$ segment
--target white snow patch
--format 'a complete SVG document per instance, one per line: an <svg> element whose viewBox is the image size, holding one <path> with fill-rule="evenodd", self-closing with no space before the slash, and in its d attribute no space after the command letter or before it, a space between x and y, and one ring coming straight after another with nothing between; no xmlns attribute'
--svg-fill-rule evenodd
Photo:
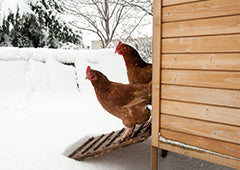
<svg viewBox="0 0 240 170"><path fill-rule="evenodd" d="M1 11L0 14L0 18L1 24L4 18L5 18L11 13L15 15L17 12L18 9L19 11L19 15L21 16L28 13L29 14L34 14L34 13L30 8L28 4L27 4L29 0L2 0L0 3L0 7Z"/></svg>

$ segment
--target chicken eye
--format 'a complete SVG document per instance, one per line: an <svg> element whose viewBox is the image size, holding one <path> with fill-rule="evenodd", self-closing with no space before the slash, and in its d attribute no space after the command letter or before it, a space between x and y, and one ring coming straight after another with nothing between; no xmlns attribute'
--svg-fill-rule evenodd
<svg viewBox="0 0 240 170"><path fill-rule="evenodd" d="M91 80L97 80L97 77L94 73L93 76L92 75Z"/></svg>

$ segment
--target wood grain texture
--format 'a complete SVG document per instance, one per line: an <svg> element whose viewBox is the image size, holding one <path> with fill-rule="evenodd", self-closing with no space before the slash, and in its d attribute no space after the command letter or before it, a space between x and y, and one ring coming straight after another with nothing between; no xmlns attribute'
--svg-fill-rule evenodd
<svg viewBox="0 0 240 170"><path fill-rule="evenodd" d="M153 25L154 29L153 40L153 110L152 147L157 147L190 156L238 169L240 166L240 161L233 159L185 148L162 142L158 140L160 131L166 137L211 150L219 153L237 157L239 158L240 136L240 71L240 0L154 0L154 13Z"/></svg>
<svg viewBox="0 0 240 170"><path fill-rule="evenodd" d="M214 71L210 71L190 70L162 70L162 78L161 82L165 84L181 85L194 86L205 87L220 88L233 89L240 90L240 72L232 72Z"/></svg>
<svg viewBox="0 0 240 170"><path fill-rule="evenodd" d="M218 123L228 124L231 125L240 126L240 109L230 108L221 107L198 104L188 103L175 101L161 100L161 112L166 114L180 116L185 117L202 120L210 121Z"/></svg>
<svg viewBox="0 0 240 170"><path fill-rule="evenodd" d="M162 52L165 53L194 53L215 52L240 52L240 35L221 35L219 36L207 36L203 37L179 38L175 38L163 39L162 42Z"/></svg>
<svg viewBox="0 0 240 170"><path fill-rule="evenodd" d="M238 54L166 54L162 55L162 68L173 69L193 69L214 70L219 70L240 71L240 53L236 53Z"/></svg>
<svg viewBox="0 0 240 170"><path fill-rule="evenodd" d="M229 143L211 139L198 136L191 135L177 132L172 131L163 129L161 129L160 133L162 134L160 135L167 139L180 142L186 144L211 151L225 155L232 156L238 158L240 158L240 145L236 144Z"/></svg>
<svg viewBox="0 0 240 170"><path fill-rule="evenodd" d="M233 126L204 121L197 120L193 119L178 117L169 115L161 114L161 129L165 129L195 135L208 138L215 139L222 141L238 144L240 144L240 127Z"/></svg>
<svg viewBox="0 0 240 170"><path fill-rule="evenodd" d="M152 81L152 146L158 147L159 126L160 122L160 114L159 116L160 110L160 106L159 99L161 95L160 87L161 79L161 72L160 74L161 66L161 34L162 32L161 27L162 23L161 19L162 14L161 13L162 5L162 1L160 0L155 0L153 3L153 62Z"/></svg>
<svg viewBox="0 0 240 170"><path fill-rule="evenodd" d="M186 4L174 6L164 7L163 10L163 22L186 20L196 19L214 17L218 16L235 15L240 14L240 1L238 0L211 0L207 1L198 1L200 2Z"/></svg>
<svg viewBox="0 0 240 170"><path fill-rule="evenodd" d="M175 5L185 3L195 2L200 1L202 0L163 0L163 6L171 5Z"/></svg>
<svg viewBox="0 0 240 170"><path fill-rule="evenodd" d="M151 170L158 170L158 147L156 147L152 146L151 149Z"/></svg>
<svg viewBox="0 0 240 170"><path fill-rule="evenodd" d="M163 26L163 33L162 35L164 38L169 37L176 37L189 36L210 35L223 34L227 34L240 33L240 15L235 15L237 16L231 16L214 18L204 19L199 20L187 21L168 23L164 23Z"/></svg>
<svg viewBox="0 0 240 170"><path fill-rule="evenodd" d="M240 165L240 161L238 160L217 155L205 152L198 151L191 149L185 148L180 146L169 144L170 143L159 142L159 148L165 149L173 152L183 154L192 157L196 157L194 158L200 159L211 162L219 164L225 166L237 169L239 169Z"/></svg>
<svg viewBox="0 0 240 170"><path fill-rule="evenodd" d="M214 105L224 106L227 107L231 107L240 108L240 91L238 90L230 90L214 89L204 88L192 87L176 86L166 85L162 85L162 89L161 98L164 99L174 100L181 101L199 103Z"/></svg>

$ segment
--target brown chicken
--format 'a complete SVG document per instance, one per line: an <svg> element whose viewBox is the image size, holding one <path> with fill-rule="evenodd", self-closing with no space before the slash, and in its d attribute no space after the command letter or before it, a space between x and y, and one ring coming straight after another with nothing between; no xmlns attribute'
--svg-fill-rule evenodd
<svg viewBox="0 0 240 170"><path fill-rule="evenodd" d="M115 52L116 53L123 56L126 65L128 78L130 84L144 84L149 83L152 79L152 64L149 64L144 61L140 56L138 52L132 47L126 44L121 43L121 41L120 41L117 46Z"/></svg>
<svg viewBox="0 0 240 170"><path fill-rule="evenodd" d="M88 65L86 72L86 79L90 80L95 90L96 95L98 100L104 109L113 115L121 119L123 123L127 128L127 130L124 134L119 140L123 140L129 136L135 125L145 123L149 119L150 115L150 111L146 106L151 103L151 83L147 84L123 84L110 81L104 74L96 70L91 69Z"/></svg>
<svg viewBox="0 0 240 170"><path fill-rule="evenodd" d="M123 56L126 65L128 78L130 84L144 84L148 83L152 81L152 64L149 64L144 61L143 60L135 49L129 45L121 43L121 41L120 40L116 48L115 53L119 53L118 54ZM162 157L166 157L168 151L166 150L162 150ZM148 121L151 122L151 121L152 120Z"/></svg>

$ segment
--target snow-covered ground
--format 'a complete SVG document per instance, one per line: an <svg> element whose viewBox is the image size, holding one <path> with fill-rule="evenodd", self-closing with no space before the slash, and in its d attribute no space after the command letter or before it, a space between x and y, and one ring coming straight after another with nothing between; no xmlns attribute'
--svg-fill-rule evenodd
<svg viewBox="0 0 240 170"><path fill-rule="evenodd" d="M90 136L109 132L122 128L122 122L102 109L96 98L93 88L88 80L85 80L85 70L88 65L104 73L111 80L124 83L127 83L127 79L125 66L122 57L115 54L113 49L92 51L88 50L74 51L60 50L36 49L0 48L0 158L0 169L3 170L108 170L146 170L150 169L150 140L143 143L134 145L90 160L80 162L70 159L66 156L70 153ZM170 152L167 157L163 159L159 155L159 169L167 170L198 169L225 170L230 169L221 166ZM75 62L76 68L59 63L61 62ZM79 83L79 89L77 86L76 81Z"/></svg>

